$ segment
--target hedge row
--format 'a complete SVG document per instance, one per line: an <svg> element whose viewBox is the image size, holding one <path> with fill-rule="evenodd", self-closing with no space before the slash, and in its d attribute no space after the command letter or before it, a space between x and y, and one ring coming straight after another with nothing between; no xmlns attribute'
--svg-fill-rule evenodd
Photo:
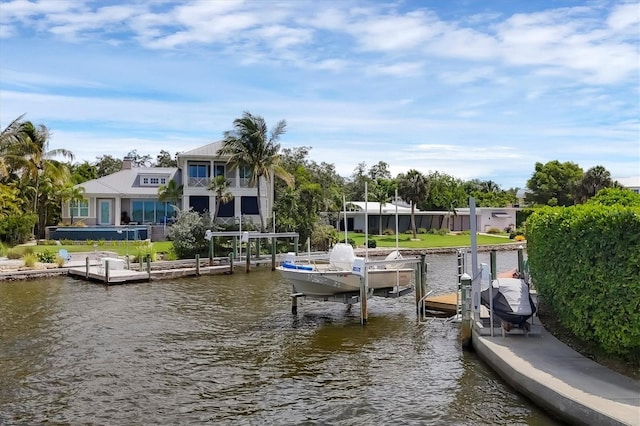
<svg viewBox="0 0 640 426"><path fill-rule="evenodd" d="M538 210L528 218L526 225L527 249L531 274L540 295L551 307L561 322L579 337L600 347L606 352L637 361L640 357L640 208L634 207L590 205L580 205L566 208L545 208Z"/></svg>

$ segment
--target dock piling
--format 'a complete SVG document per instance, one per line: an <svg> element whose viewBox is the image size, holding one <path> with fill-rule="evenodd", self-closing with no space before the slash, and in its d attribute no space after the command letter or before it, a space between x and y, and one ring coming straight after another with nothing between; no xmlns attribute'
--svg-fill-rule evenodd
<svg viewBox="0 0 640 426"><path fill-rule="evenodd" d="M234 253L230 253L229 256L229 262L230 268L229 273L232 274L234 273Z"/></svg>
<svg viewBox="0 0 640 426"><path fill-rule="evenodd" d="M200 276L200 258L199 254L197 254L195 255L196 269L196 276Z"/></svg>
<svg viewBox="0 0 640 426"><path fill-rule="evenodd" d="M497 252L495 249L490 251L490 265L491 281L496 280L497 278Z"/></svg>
<svg viewBox="0 0 640 426"><path fill-rule="evenodd" d="M251 243L250 245L251 240L247 240L246 260L246 273L249 273L250 271L251 266L250 262L251 250Z"/></svg>
<svg viewBox="0 0 640 426"><path fill-rule="evenodd" d="M109 282L109 261L107 260L105 260L105 273L104 280L105 284L108 284Z"/></svg>
<svg viewBox="0 0 640 426"><path fill-rule="evenodd" d="M271 270L274 271L276 270L276 248L277 246L275 237L272 237L272 242L271 255L272 263Z"/></svg>
<svg viewBox="0 0 640 426"><path fill-rule="evenodd" d="M88 255L85 260L85 279L89 280L89 275L90 261Z"/></svg>

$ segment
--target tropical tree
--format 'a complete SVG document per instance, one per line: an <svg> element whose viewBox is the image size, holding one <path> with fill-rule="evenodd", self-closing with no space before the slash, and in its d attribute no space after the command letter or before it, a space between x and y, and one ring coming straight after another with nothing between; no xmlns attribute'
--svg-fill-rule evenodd
<svg viewBox="0 0 640 426"><path fill-rule="evenodd" d="M232 168L246 167L250 172L249 184L257 186L258 210L260 219L261 231L265 230L265 220L261 200L261 183L264 178L268 185L274 175L285 181L289 186L293 185L293 176L284 169L281 165L280 145L278 141L281 135L285 133L287 123L281 119L269 133L265 120L261 116L253 115L248 112L244 112L242 117L233 121L233 130L225 131L222 147L217 154L230 157L227 162Z"/></svg>
<svg viewBox="0 0 640 426"><path fill-rule="evenodd" d="M389 179L379 178L375 182L372 187L369 195L372 201L379 203L379 230L378 235L382 235L382 209L384 205L388 202L392 200L393 192L395 189L395 182Z"/></svg>
<svg viewBox="0 0 640 426"><path fill-rule="evenodd" d="M228 202L233 199L233 195L228 189L230 185L230 181L222 175L219 175L211 179L210 185L208 186L208 190L215 192L215 205L213 219L214 224L216 220L219 212L220 205Z"/></svg>
<svg viewBox="0 0 640 426"><path fill-rule="evenodd" d="M574 204L573 195L575 184L582 178L583 170L576 164L572 162L568 162L560 163L557 159L543 164L537 161L535 165L535 170L531 177L527 182L527 187L531 192L526 195L526 201L541 205L560 206L568 206Z"/></svg>
<svg viewBox="0 0 640 426"><path fill-rule="evenodd" d="M427 200L429 196L429 186L427 178L422 173L415 169L411 169L405 174L399 174L396 179L398 184L398 194L405 202L410 203L411 209L411 223L413 238L416 239L417 237L415 221L415 206Z"/></svg>
<svg viewBox="0 0 640 426"><path fill-rule="evenodd" d="M11 155L12 147L22 142L25 136L23 132L22 119L24 114L14 120L4 129L0 133L0 178L5 178L8 174L8 167L7 160Z"/></svg>
<svg viewBox="0 0 640 426"><path fill-rule="evenodd" d="M596 195L601 189L614 187L614 181L612 180L610 172L602 166L598 165L587 170L576 184L574 188L573 196L576 203L585 203L590 198Z"/></svg>
<svg viewBox="0 0 640 426"><path fill-rule="evenodd" d="M171 180L165 185L160 185L158 189L158 200L162 202L169 202L173 205L177 207L179 202L182 197L183 193L183 185L177 185L176 180Z"/></svg>
<svg viewBox="0 0 640 426"><path fill-rule="evenodd" d="M177 157L177 152L173 159L168 151L162 150L161 150L159 155L157 155L156 160L155 167L177 167L177 161L175 157Z"/></svg>
<svg viewBox="0 0 640 426"><path fill-rule="evenodd" d="M43 194L41 183L45 182L50 186L49 190L60 187L69 181L69 171L65 164L54 159L58 156L74 159L71 151L64 149L57 149L49 150L49 131L44 125L34 126L30 121L20 123L19 128L20 137L9 146L5 156L5 160L20 180L20 184L24 194L32 194L32 212L37 213L39 217L38 235L42 235L48 212L46 208L39 209L38 205L41 200L49 201ZM48 204L51 206L56 204Z"/></svg>
<svg viewBox="0 0 640 426"><path fill-rule="evenodd" d="M443 228L450 229L451 217L456 215L455 208L465 204L466 196L464 189L464 185L462 181L450 175L437 172L429 173L428 180L430 184L429 199L429 206L436 209L447 211L446 224Z"/></svg>
<svg viewBox="0 0 640 426"><path fill-rule="evenodd" d="M97 156L95 166L97 170L98 177L103 177L114 173L122 170L123 164L123 160L117 159L110 155Z"/></svg>
<svg viewBox="0 0 640 426"><path fill-rule="evenodd" d="M60 198L63 204L69 202L70 214L70 224L73 225L74 221L74 204L81 201L85 201L86 199L84 195L85 191L84 187L80 186L75 186L70 184L63 188L60 194Z"/></svg>

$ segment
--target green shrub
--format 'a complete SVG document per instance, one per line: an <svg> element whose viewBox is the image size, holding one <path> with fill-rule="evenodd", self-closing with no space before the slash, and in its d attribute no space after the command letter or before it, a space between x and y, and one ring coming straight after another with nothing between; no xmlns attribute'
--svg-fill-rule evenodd
<svg viewBox="0 0 640 426"><path fill-rule="evenodd" d="M352 245L354 248L356 245L355 240L351 238L348 238L346 242L348 244ZM345 239L343 238L338 242L343 243L345 243Z"/></svg>
<svg viewBox="0 0 640 426"><path fill-rule="evenodd" d="M10 245L21 244L29 240L32 234L32 230L37 221L37 215L33 214L21 214L19 215L6 215L0 222L0 240L9 243Z"/></svg>
<svg viewBox="0 0 640 426"><path fill-rule="evenodd" d="M496 227L491 227L485 232L488 234L499 234L503 232L498 228Z"/></svg>
<svg viewBox="0 0 640 426"><path fill-rule="evenodd" d="M375 248L377 247L377 243L376 240L372 239L368 239L367 243L367 247L370 248Z"/></svg>
<svg viewBox="0 0 640 426"><path fill-rule="evenodd" d="M169 228L169 239L173 241L174 252L179 259L194 258L196 254L208 256L208 249L209 243L204 237L206 230L212 228L211 220L208 214L201 215L197 212L189 210L180 212L177 217L175 223ZM243 230L245 230L245 224L243 221Z"/></svg>
<svg viewBox="0 0 640 426"><path fill-rule="evenodd" d="M54 263L56 258L56 253L52 252L48 250L39 251L36 255L39 262L44 263Z"/></svg>
<svg viewBox="0 0 640 426"><path fill-rule="evenodd" d="M606 206L585 204L566 208L542 208L527 219L526 232L530 271L540 296L565 326L582 339L595 344L607 352L640 362L640 314L638 304L640 297L640 213L639 207Z"/></svg>
<svg viewBox="0 0 640 426"><path fill-rule="evenodd" d="M449 233L449 229L445 228L441 228L436 231L437 235L442 236L447 235Z"/></svg>
<svg viewBox="0 0 640 426"><path fill-rule="evenodd" d="M12 248L7 251L6 255L8 258L9 259L15 260L16 259L21 259L23 255L22 251L21 251L17 248Z"/></svg>
<svg viewBox="0 0 640 426"><path fill-rule="evenodd" d="M311 246L317 250L325 251L329 249L339 238L339 233L333 226L320 224L316 223L314 226L311 235Z"/></svg>
<svg viewBox="0 0 640 426"><path fill-rule="evenodd" d="M427 229L422 227L417 229L417 234L427 234Z"/></svg>
<svg viewBox="0 0 640 426"><path fill-rule="evenodd" d="M395 231L394 230L390 228L387 228L383 230L383 235L395 235Z"/></svg>
<svg viewBox="0 0 640 426"><path fill-rule="evenodd" d="M23 259L25 266L32 268L34 267L37 260L36 256L32 253L28 253L23 256Z"/></svg>
<svg viewBox="0 0 640 426"><path fill-rule="evenodd" d="M0 257L4 257L6 256L9 249L1 242L0 243Z"/></svg>

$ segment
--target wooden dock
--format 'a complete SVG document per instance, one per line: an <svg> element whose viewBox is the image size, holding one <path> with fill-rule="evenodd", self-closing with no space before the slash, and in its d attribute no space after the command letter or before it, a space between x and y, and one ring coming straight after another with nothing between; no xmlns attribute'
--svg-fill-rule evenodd
<svg viewBox="0 0 640 426"><path fill-rule="evenodd" d="M231 273L231 265L216 265L214 266L186 267L179 268L153 269L149 271L144 271L121 269L108 270L108 277L104 269L97 266L90 266L88 271L83 267L68 268L68 275L81 279L108 284L121 284L181 277Z"/></svg>
<svg viewBox="0 0 640 426"><path fill-rule="evenodd" d="M425 302L425 308L429 310L441 312L452 315L455 315L457 312L457 295L456 292L437 296L426 297Z"/></svg>

